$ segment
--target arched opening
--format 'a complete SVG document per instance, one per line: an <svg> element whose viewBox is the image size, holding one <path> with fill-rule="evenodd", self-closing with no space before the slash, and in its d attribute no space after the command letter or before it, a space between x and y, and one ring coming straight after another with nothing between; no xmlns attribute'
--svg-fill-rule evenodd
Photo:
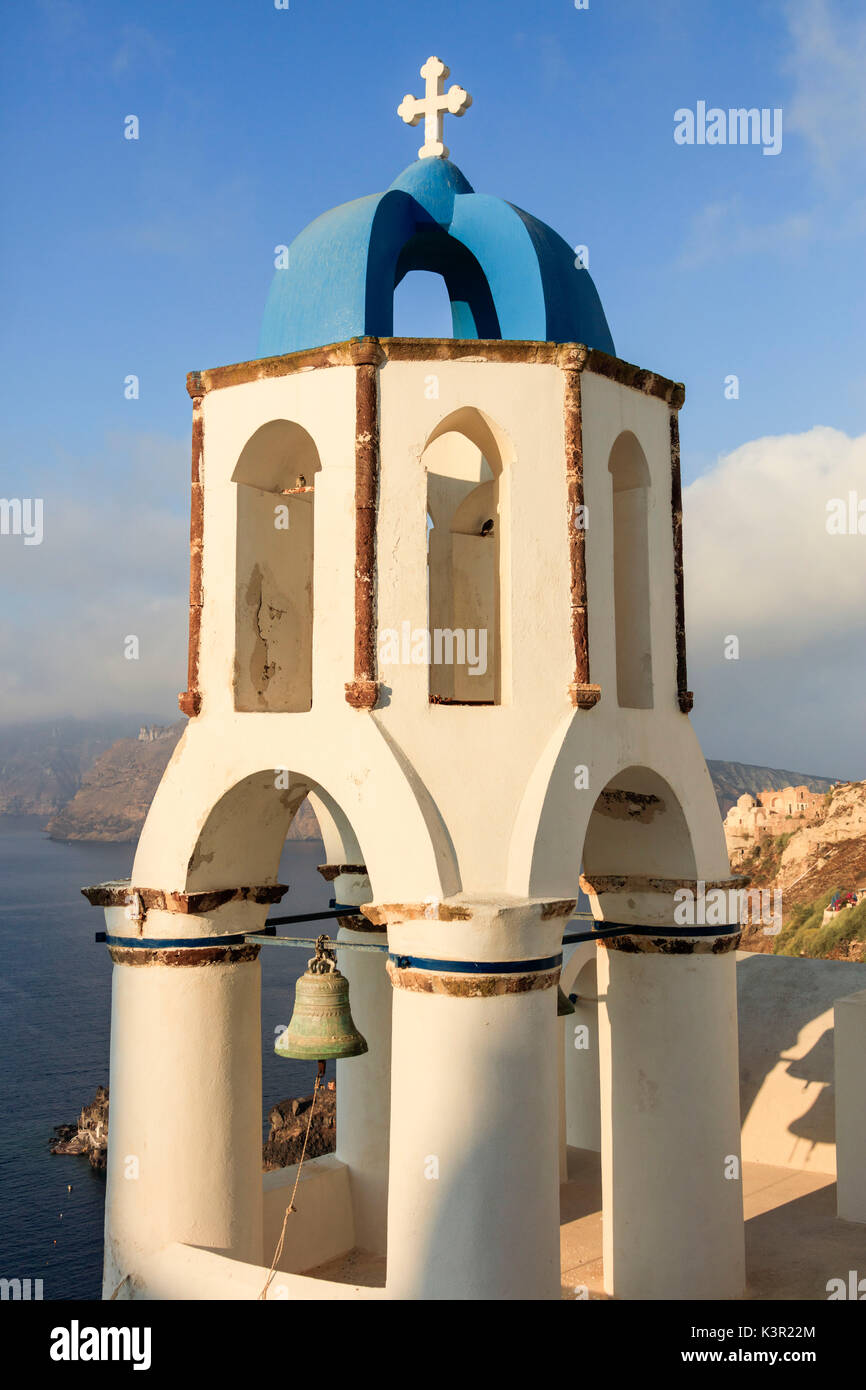
<svg viewBox="0 0 866 1390"><path fill-rule="evenodd" d="M502 585L505 514L501 492L503 465L501 447L487 421L476 411L465 408L442 423L428 443L421 460L427 475L429 686L430 702L457 704L495 704L501 701L502 673Z"/></svg>
<svg viewBox="0 0 866 1390"><path fill-rule="evenodd" d="M236 710L299 712L312 708L312 682L315 477L322 465L311 435L294 421L273 420L256 431L242 451L231 480L237 485L235 706Z"/></svg>
<svg viewBox="0 0 866 1390"><path fill-rule="evenodd" d="M440 274L431 271L417 270L407 274L396 287L394 295L394 317L393 330L394 336L448 338L453 336L452 308L445 280Z"/></svg>
<svg viewBox="0 0 866 1390"><path fill-rule="evenodd" d="M653 703L652 656L651 647L648 530L648 508L650 477L647 460L637 439L630 431L625 431L614 442L608 464L612 485L613 545L617 696L620 707L651 708Z"/></svg>
<svg viewBox="0 0 866 1390"><path fill-rule="evenodd" d="M693 880L696 874L695 856L688 825L678 799L669 785L661 776L644 767L628 767L610 780L595 802L587 827L583 854L584 876L591 883L596 876L645 876L654 879Z"/></svg>
<svg viewBox="0 0 866 1390"><path fill-rule="evenodd" d="M338 968L349 979L351 1016L369 1045L365 1055L328 1063L316 1123L305 1155L308 1162L336 1146L336 1160L328 1169L304 1168L304 1181L315 1184L315 1191L293 1228L276 1268L289 1273L304 1272L330 1259L350 1255L355 1242L374 1254L384 1271L390 1116L391 985L386 972L387 951L360 951L337 947ZM206 819L189 862L187 890L227 885L288 884L289 891L270 917L356 907L375 899L360 840L346 813L330 793L307 774L289 769L263 769L240 780L214 804ZM260 1048L262 1088L256 1142L264 1147L263 1213L264 1261L267 1265L274 1251L299 1160L316 1076L316 1063L277 1056L273 1046L291 1019L296 985L314 951L310 946L261 950L261 1009L248 1018L248 1034L232 1039L237 1050ZM356 934L346 928L352 919L346 917L279 925L280 937L314 938L324 932L335 941L355 938L367 946L385 937L369 928ZM317 1214L326 1206L332 1215L323 1226Z"/></svg>
<svg viewBox="0 0 866 1390"><path fill-rule="evenodd" d="M394 270L395 293L391 307L392 330L396 335L466 338L501 338L501 328L489 283L480 263L468 248L438 227L428 225L416 232L399 251Z"/></svg>
<svg viewBox="0 0 866 1390"><path fill-rule="evenodd" d="M586 830L582 860L584 882L595 889L605 919L612 921L660 921L673 926L672 892L663 896L659 917L640 910L655 894L649 885L659 880L692 881L696 878L696 863L691 834L680 802L667 781L649 768L634 766L621 771L609 781L595 801ZM599 1004L598 955L606 949L592 942L566 947L560 985L574 1004L576 1014L566 1017L561 1065L564 1137L569 1150L601 1152L601 1130L599 1064ZM569 1172L586 1172L588 1162L573 1152L569 1156Z"/></svg>
<svg viewBox="0 0 866 1390"><path fill-rule="evenodd" d="M560 983L564 992L572 1002L575 1012L563 1019L563 1060L562 1067L564 1140L568 1148L598 1152L600 1148L600 1090L598 1060L598 996L596 948L593 943L571 947L572 954L564 961Z"/></svg>

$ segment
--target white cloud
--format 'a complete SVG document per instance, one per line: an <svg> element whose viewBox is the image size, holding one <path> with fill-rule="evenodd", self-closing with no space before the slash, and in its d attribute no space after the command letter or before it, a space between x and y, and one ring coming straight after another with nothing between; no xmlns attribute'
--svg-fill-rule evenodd
<svg viewBox="0 0 866 1390"><path fill-rule="evenodd" d="M684 542L690 683L696 691L696 723L708 754L807 771L866 776L866 739L863 735L863 690L866 679L866 534L829 535L827 502L850 497L866 501L866 435L853 439L835 429L818 426L802 434L755 439L722 458L684 492ZM739 660L725 659L725 638L739 638Z"/></svg>
<svg viewBox="0 0 866 1390"><path fill-rule="evenodd" d="M827 502L857 490L866 502L866 435L853 439L833 428L816 427L803 434L764 438L750 442L721 458L715 468L686 488L686 556L689 567L692 619L706 629L736 620L739 626L779 641L802 642L803 636L866 620L866 535L830 535L827 530Z"/></svg>
<svg viewBox="0 0 866 1390"><path fill-rule="evenodd" d="M114 76L127 78L131 70L136 72L149 68L164 72L169 58L173 57L173 51L161 40L157 39L151 31L139 24L123 24L120 30L120 44L111 61L111 68Z"/></svg>
<svg viewBox="0 0 866 1390"><path fill-rule="evenodd" d="M866 16L860 4L858 13L845 15L833 0L787 0L784 11L788 29L788 50L780 65L792 84L783 104L785 138L802 137L817 177L804 191L804 206L776 219L757 221L739 192L704 205L692 218L677 261L681 267L689 269L741 255L790 255L813 243L841 242L863 237L866 227L866 162L862 156L866 143Z"/></svg>
<svg viewBox="0 0 866 1390"><path fill-rule="evenodd" d="M863 181L863 152L866 136L866 15L859 4L846 14L830 0L789 0L786 10L791 46L785 66L793 80L793 92L784 109L787 130L802 134L821 173L832 180L843 171Z"/></svg>
<svg viewBox="0 0 866 1390"><path fill-rule="evenodd" d="M825 232L825 219L810 212L797 212L770 222L750 223L741 194L736 194L703 206L693 217L687 236L678 258L679 265L688 269L714 262L727 262L735 255L770 254L774 256L797 249ZM838 226L834 235L840 235Z"/></svg>
<svg viewBox="0 0 866 1390"><path fill-rule="evenodd" d="M0 536L0 582L5 593L15 595L0 631L0 721L7 723L39 717L149 711L171 713L176 692L185 686L188 573L188 446L171 439L139 435L113 435L108 444L109 470L102 459L78 460L76 466L60 468L37 486L44 503L43 543L26 547L21 536ZM124 637L139 637L139 660L125 659Z"/></svg>

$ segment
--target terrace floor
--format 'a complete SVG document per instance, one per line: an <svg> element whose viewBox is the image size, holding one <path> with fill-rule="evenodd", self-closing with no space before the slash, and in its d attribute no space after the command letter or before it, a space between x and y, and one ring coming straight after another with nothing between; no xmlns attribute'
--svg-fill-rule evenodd
<svg viewBox="0 0 866 1390"><path fill-rule="evenodd" d="M866 1226L837 1219L835 1181L826 1175L745 1162L743 1176L747 1279L746 1300L827 1300L827 1279L847 1276L850 1269L866 1272ZM568 1152L568 1181L561 1186L561 1235L562 1299L575 1299L575 1286L585 1286L591 1299L606 1299L602 1278L602 1231L600 1155L571 1147ZM309 1276L377 1288L385 1285L385 1258L356 1250L307 1272Z"/></svg>
<svg viewBox="0 0 866 1390"><path fill-rule="evenodd" d="M836 1218L836 1182L828 1175L747 1162L743 1166L743 1182L747 1283L745 1300L827 1300L827 1280L837 1276L847 1279L849 1269L866 1271L866 1226ZM602 1280L602 1231L600 1154L569 1148L568 1155L569 1181L561 1186L561 1258L563 1298L574 1298L574 1286L584 1285L592 1298L606 1298Z"/></svg>

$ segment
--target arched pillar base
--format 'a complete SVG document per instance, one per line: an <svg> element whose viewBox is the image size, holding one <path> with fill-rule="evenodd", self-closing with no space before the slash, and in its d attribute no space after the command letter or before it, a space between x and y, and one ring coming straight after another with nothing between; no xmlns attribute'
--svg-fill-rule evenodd
<svg viewBox="0 0 866 1390"><path fill-rule="evenodd" d="M736 1299L742 1297L745 1281L740 1141L735 956L736 934L702 938L626 936L606 941L598 954L604 1274L606 1292L621 1299Z"/></svg>
<svg viewBox="0 0 866 1390"><path fill-rule="evenodd" d="M388 1257L388 1297L404 1299L558 1299L560 1295L558 1109L556 987L560 972L562 931L574 901L476 898L460 895L438 903L366 907L366 913L387 922L390 952L388 970L394 990Z"/></svg>
<svg viewBox="0 0 866 1390"><path fill-rule="evenodd" d="M108 1299L152 1254L173 1242L188 1243L252 1264L262 1260L260 949L243 938L259 928L280 888L218 890L219 906L206 906L207 894L191 895L112 884L88 890L87 896L105 907L107 944L113 960L110 1079L110 1110L105 1217L104 1297Z"/></svg>

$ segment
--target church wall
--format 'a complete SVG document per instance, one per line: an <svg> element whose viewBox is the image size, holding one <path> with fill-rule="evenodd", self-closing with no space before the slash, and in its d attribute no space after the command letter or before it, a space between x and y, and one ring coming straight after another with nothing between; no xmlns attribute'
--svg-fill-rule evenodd
<svg viewBox="0 0 866 1390"><path fill-rule="evenodd" d="M504 460L499 485L501 704L498 709L429 705L427 665L401 664L380 668L379 677L389 689L388 703L373 715L406 750L445 817L454 842L460 846L463 890L499 887L504 882L514 808L544 744L546 728L571 708L568 695L574 660L569 623L569 586L561 372L554 366L391 361L381 371L381 473L378 544L378 629L398 629L407 620L413 629L426 627L425 478L421 459L430 436L452 413L470 405L483 412L495 428ZM485 809L464 795L463 779L471 780L476 766ZM434 375L438 398L426 398Z"/></svg>
<svg viewBox="0 0 866 1390"><path fill-rule="evenodd" d="M650 475L647 522L653 690L654 708L665 709L676 702L676 668L674 566L671 508L670 408L659 400L587 371L582 373L584 486L589 515L586 546L591 670L593 681L601 684L604 698L615 698L617 688L613 567L614 546L611 477L608 468L611 451L621 433L632 431L645 455Z"/></svg>
<svg viewBox="0 0 866 1390"><path fill-rule="evenodd" d="M204 470L205 486L202 641L199 669L202 692L209 712L233 708L235 676L235 607L238 506L238 485L230 480L245 445L258 428L272 420L286 419L298 422L311 435L321 461L321 471L315 475L315 622L313 668L313 704L343 699L342 681L350 678L353 636L354 502L354 371L350 368L333 368L240 385L209 393L204 400ZM269 550L283 542L290 557L293 538L290 515L289 529L268 534ZM338 666L342 676L335 694L331 672ZM287 476L286 486L291 487L295 478ZM272 505L284 500L274 495Z"/></svg>

